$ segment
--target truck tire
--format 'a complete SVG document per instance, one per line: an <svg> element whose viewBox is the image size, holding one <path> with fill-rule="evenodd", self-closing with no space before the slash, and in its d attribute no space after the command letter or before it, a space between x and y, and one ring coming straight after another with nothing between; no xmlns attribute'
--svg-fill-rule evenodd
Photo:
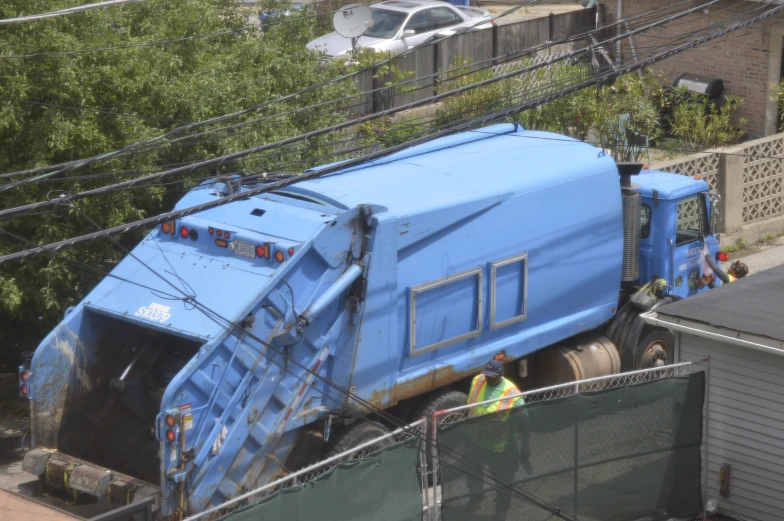
<svg viewBox="0 0 784 521"><path fill-rule="evenodd" d="M422 401L415 411L413 418L414 422L424 416L430 417L433 412L465 405L468 397L464 392L445 389L444 390L436 391ZM446 423L465 417L465 411L461 411L453 417L449 415L439 417L439 424Z"/></svg>
<svg viewBox="0 0 784 521"><path fill-rule="evenodd" d="M652 328L637 344L634 354L634 369L646 369L670 364L674 363L674 348L675 338L672 332L659 328Z"/></svg>
<svg viewBox="0 0 784 521"><path fill-rule="evenodd" d="M414 415L413 420L419 420L422 416L430 418L433 412L460 406L465 405L468 398L466 394L459 391L444 389L434 392L423 400L417 408ZM432 456L434 448L432 443L427 443L424 456L425 461L423 466L421 459L417 462L419 467L425 466L424 472L420 469L419 476L427 475L427 485L432 486L434 482L431 472L432 462ZM454 414L439 416L438 421L439 424L449 423L461 419L466 416L466 410Z"/></svg>
<svg viewBox="0 0 784 521"><path fill-rule="evenodd" d="M329 441L326 457L333 457L380 437L390 432L388 429L379 423L365 420L360 420L338 431L333 438ZM351 454L346 457L344 461L350 461L364 458L392 444L394 440L387 438Z"/></svg>

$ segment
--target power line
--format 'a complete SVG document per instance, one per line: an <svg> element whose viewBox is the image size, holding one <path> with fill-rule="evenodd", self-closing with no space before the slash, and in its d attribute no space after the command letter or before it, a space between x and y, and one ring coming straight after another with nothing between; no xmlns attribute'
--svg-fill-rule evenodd
<svg viewBox="0 0 784 521"><path fill-rule="evenodd" d="M135 143L118 150L83 159L68 162L63 164L26 170L25 172L44 171L63 166L59 170L38 176L32 180L44 178L77 168L86 166L96 161L109 159L145 144L162 140L185 130L220 122L253 112L270 105L298 97L322 87L352 78L366 71L379 67L413 53L422 48L428 47L449 39L489 22L488 20L481 20L445 36L433 38L392 57L388 58L346 74L323 81L300 90L300 91L263 102L230 114L220 116L199 122L191 123L178 127L162 135ZM540 0L528 0L489 20L493 21L535 3Z"/></svg>
<svg viewBox="0 0 784 521"><path fill-rule="evenodd" d="M264 349L259 349L260 357L271 350L288 363L292 363L309 375L314 377L371 412L404 429L409 427L396 417L377 406L355 395L351 391L320 375L285 352L278 349L238 324L223 316L199 301L187 282L175 274L178 279L183 283L184 289L180 289L170 280L162 275L136 256L112 237L106 235L114 244L171 287L184 296L173 299L188 302L219 325L222 321L224 332L237 337L239 342L247 344L246 336L259 343ZM442 444L449 452L456 454L458 458L479 469L481 473L481 478L490 477L493 482L492 487L496 490L533 505L567 521L579 520L577 514L572 518L565 515L569 510L555 507L523 490L517 489L512 482L499 477L459 452ZM80 209L72 203L68 203L70 207L75 209L101 233L105 231ZM303 379L268 354L266 358L300 381ZM439 461L477 479L477 475L443 460L439 457ZM427 442L427 437L413 429L410 433ZM321 394L337 401L326 393ZM427 453L420 446L419 451ZM292 313L297 313L292 306ZM343 405L342 401L337 404Z"/></svg>
<svg viewBox="0 0 784 521"><path fill-rule="evenodd" d="M368 115L288 138L202 161L188 167L177 168L109 186L110 188L130 186L138 182L155 179L200 167L234 160L291 143L312 138L417 107L438 102L443 99L480 87L491 84L538 69L550 66L554 63L582 55L594 49L601 48L614 42L689 15L696 11L724 0L710 0L704 4L691 8L608 39L604 41L576 51L570 51L542 62L496 76L479 82ZM51 201L43 201L0 211L0 216L13 214L51 204ZM45 174L32 179L26 179L1 186L0 192L55 174ZM69 200L75 197L83 197L100 192L101 188L69 196Z"/></svg>
<svg viewBox="0 0 784 521"><path fill-rule="evenodd" d="M47 13L20 17L7 19L0 19L0 25L18 23L56 17L82 12L94 9L119 6L121 5L139 2L143 0L109 0L105 1L60 10Z"/></svg>
<svg viewBox="0 0 784 521"><path fill-rule="evenodd" d="M269 192L297 182L339 171L346 171L361 164L428 141L459 131L504 118L521 111L582 89L637 70L684 51L720 37L731 32L765 20L781 12L784 8L783 4L772 9L722 30L647 58L622 67L616 67L612 71L581 82L556 92L509 107L457 125L452 128L377 152L368 154L336 165L305 174L293 180L282 181L271 185L224 197L220 199L129 223L106 230L103 234L89 234L50 244L49 247L59 249L94 240L106 234L116 235L140 228L155 225L165 221L175 219L227 204L236 200L245 199L263 193ZM47 252L48 248L38 247L10 254L0 257L0 264Z"/></svg>
<svg viewBox="0 0 784 521"><path fill-rule="evenodd" d="M37 105L67 110L81 111L109 115L142 119L164 121L168 123L183 123L183 122L167 118L129 113L124 113L86 107L71 106L47 102L29 100L0 96L0 101L12 102L16 103Z"/></svg>
<svg viewBox="0 0 784 521"><path fill-rule="evenodd" d="M104 52L171 44L184 42L199 39L210 38L229 35L234 35L254 30L265 30L266 28L290 23L294 23L335 13L341 9L337 9L331 11L309 15L287 18L283 20L269 21L258 24L251 24L234 29L169 39L114 46L99 47L68 51L37 52L35 53L0 56L0 60L7 59L24 59L41 57L62 56L69 56L97 52Z"/></svg>

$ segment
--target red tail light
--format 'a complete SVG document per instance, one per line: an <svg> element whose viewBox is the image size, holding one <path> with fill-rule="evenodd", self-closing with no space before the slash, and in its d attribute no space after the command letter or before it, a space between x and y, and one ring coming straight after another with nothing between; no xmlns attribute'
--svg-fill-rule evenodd
<svg viewBox="0 0 784 521"><path fill-rule="evenodd" d="M288 249L288 253L290 257L291 256L293 255L295 251L293 247L292 247Z"/></svg>
<svg viewBox="0 0 784 521"><path fill-rule="evenodd" d="M218 237L223 237L223 231L221 230L217 230L217 232L216 232Z"/></svg>
<svg viewBox="0 0 784 521"><path fill-rule="evenodd" d="M181 227L180 230L180 234L182 238L188 238L189 234L188 229L184 227Z"/></svg>
<svg viewBox="0 0 784 521"><path fill-rule="evenodd" d="M215 232L214 228L210 227L209 226L208 231L209 235L213 235Z"/></svg>
<svg viewBox="0 0 784 521"><path fill-rule="evenodd" d="M228 232L224 232L224 235L225 239L229 239L230 237L230 233Z"/></svg>
<svg viewBox="0 0 784 521"><path fill-rule="evenodd" d="M729 261L730 257L729 253L723 252L717 252L715 256L716 260L722 262L724 262Z"/></svg>
<svg viewBox="0 0 784 521"><path fill-rule="evenodd" d="M28 396L27 386L26 384L22 384L20 387L20 395L25 398L29 397Z"/></svg>
<svg viewBox="0 0 784 521"><path fill-rule="evenodd" d="M255 252L257 257L262 258L264 257L264 247L260 245L255 247Z"/></svg>
<svg viewBox="0 0 784 521"><path fill-rule="evenodd" d="M174 442L176 438L174 431L172 429L168 429L166 432L166 437L167 441L172 442Z"/></svg>

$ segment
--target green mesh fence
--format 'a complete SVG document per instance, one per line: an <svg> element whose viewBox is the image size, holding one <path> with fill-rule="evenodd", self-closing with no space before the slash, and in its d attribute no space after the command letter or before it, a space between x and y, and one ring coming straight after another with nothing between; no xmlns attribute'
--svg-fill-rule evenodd
<svg viewBox="0 0 784 521"><path fill-rule="evenodd" d="M444 521L481 520L545 521L551 518L553 508L558 508L566 518L584 521L623 521L664 519L698 514L702 510L701 487L701 446L703 429L704 371L630 386L582 394L528 405L513 409L505 422L493 414L471 418L439 427L440 465L442 480L442 512ZM515 484L516 497L498 490L490 474ZM500 440L507 442L499 453L486 447ZM481 464L485 474L483 478L475 464Z"/></svg>
<svg viewBox="0 0 784 521"><path fill-rule="evenodd" d="M220 519L227 521L257 521L261 520L314 521L422 521L423 507L421 487L417 472L418 440L414 439L395 444L365 459L342 463L308 483L278 491L256 504L238 510Z"/></svg>

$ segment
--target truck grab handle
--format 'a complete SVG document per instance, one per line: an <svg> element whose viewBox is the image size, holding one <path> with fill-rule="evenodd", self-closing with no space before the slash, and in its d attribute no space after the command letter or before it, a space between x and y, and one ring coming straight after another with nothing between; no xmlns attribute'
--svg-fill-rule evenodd
<svg viewBox="0 0 784 521"><path fill-rule="evenodd" d="M322 295L311 304L306 311L301 314L298 321L298 325L303 326L307 325L321 312L327 307L352 284L357 280L364 271L369 260L370 254L366 253L360 261L350 266L331 286L326 289Z"/></svg>

